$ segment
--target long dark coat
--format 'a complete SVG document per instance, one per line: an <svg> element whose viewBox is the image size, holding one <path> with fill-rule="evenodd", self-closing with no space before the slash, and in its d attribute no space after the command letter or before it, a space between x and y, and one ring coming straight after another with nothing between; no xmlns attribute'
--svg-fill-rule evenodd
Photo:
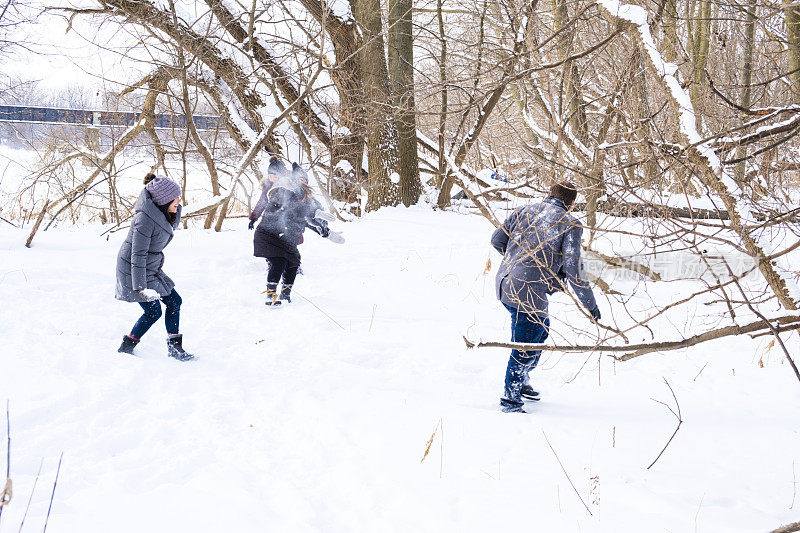
<svg viewBox="0 0 800 533"><path fill-rule="evenodd" d="M154 203L149 192L145 188L140 194L135 207L135 214L127 236L118 253L116 268L116 298L128 302L139 302L143 301L136 292L145 289L152 289L162 296L169 295L176 284L163 272L164 256L163 251L172 239L180 221L181 207L179 206L174 223L170 224L164 214Z"/></svg>

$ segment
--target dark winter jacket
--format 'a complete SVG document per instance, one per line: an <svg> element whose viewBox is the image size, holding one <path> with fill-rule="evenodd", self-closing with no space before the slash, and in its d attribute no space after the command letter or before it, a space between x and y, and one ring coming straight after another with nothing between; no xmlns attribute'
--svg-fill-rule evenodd
<svg viewBox="0 0 800 533"><path fill-rule="evenodd" d="M304 199L305 194L303 189L297 181L290 178L280 178L270 189L267 195L267 202L254 236L254 256L259 257L299 257L297 246L301 241L303 232L307 225L316 223L313 218L319 202L310 202Z"/></svg>
<svg viewBox="0 0 800 533"><path fill-rule="evenodd" d="M162 270L164 259L163 249L169 244L180 221L181 209L179 205L174 222L170 225L165 215L154 203L149 192L145 189L140 194L135 207L135 214L127 236L118 253L116 269L116 298L127 302L139 302L143 301L136 292L146 289L154 289L161 297L170 294L175 284Z"/></svg>
<svg viewBox="0 0 800 533"><path fill-rule="evenodd" d="M504 256L496 276L496 295L503 303L529 314L548 314L547 295L565 288L558 274L562 270L564 278L573 289L578 299L588 311L597 307L591 287L583 277L580 257L582 228L572 216L568 214L564 203L557 198L549 197L541 203L516 209L492 235L491 244Z"/></svg>

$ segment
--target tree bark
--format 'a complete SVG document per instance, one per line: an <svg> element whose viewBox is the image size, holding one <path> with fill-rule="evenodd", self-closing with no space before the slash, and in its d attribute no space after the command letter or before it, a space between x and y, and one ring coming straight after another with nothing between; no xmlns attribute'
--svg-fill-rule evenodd
<svg viewBox="0 0 800 533"><path fill-rule="evenodd" d="M371 211L383 206L396 205L400 202L399 187L391 181L391 174L397 169L398 157L397 129L394 123L388 77L388 72L381 14L381 5L379 0L355 0L355 17L363 35L362 44L358 52L361 68L361 79L364 89L365 117L367 126L366 137L366 152L368 165L367 210Z"/></svg>
<svg viewBox="0 0 800 533"><path fill-rule="evenodd" d="M436 181L436 186L441 187L445 179L446 163L444 158L445 152L445 142L448 106L447 65L447 42L442 9L444 0L437 0L437 19L439 31L440 50L439 63L439 78L441 99L440 104L438 130L438 173Z"/></svg>
<svg viewBox="0 0 800 533"><path fill-rule="evenodd" d="M756 0L748 0L746 9L747 11L744 34L743 52L741 78L742 87L740 93L740 106L744 108L749 108L751 104L751 88L756 15ZM744 159L747 153L747 148L743 146L739 146L736 151L736 159L743 159L735 168L734 177L740 187L744 187L746 168L746 162Z"/></svg>
<svg viewBox="0 0 800 533"><path fill-rule="evenodd" d="M398 169L401 200L406 207L418 202L421 191L417 147L416 107L414 93L414 74L412 6L412 0L389 0L389 27L388 58L392 93L397 127L398 145Z"/></svg>
<svg viewBox="0 0 800 533"><path fill-rule="evenodd" d="M711 10L712 6L711 0L699 0L692 24L693 30L689 35L691 42L690 52L693 64L693 83L691 87L690 96L693 106L696 112L696 128L701 131L701 111L703 107L701 103L701 90L705 78L704 71L707 65L710 37Z"/></svg>
<svg viewBox="0 0 800 533"><path fill-rule="evenodd" d="M787 43L789 78L791 88L793 104L800 104L800 7L792 0L783 0Z"/></svg>

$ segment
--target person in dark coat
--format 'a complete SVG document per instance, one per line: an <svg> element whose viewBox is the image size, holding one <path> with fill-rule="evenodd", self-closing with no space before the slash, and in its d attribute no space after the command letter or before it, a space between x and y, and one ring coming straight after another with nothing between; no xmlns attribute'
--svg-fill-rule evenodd
<svg viewBox="0 0 800 533"><path fill-rule="evenodd" d="M543 202L516 209L492 235L491 245L504 256L496 277L496 295L511 314L512 342L531 343L542 343L549 336L548 296L559 290L566 290L565 282L571 286L577 298L596 322L601 316L592 289L583 277L580 258L582 229L576 219L569 214L577 194L575 187L566 181L552 186L550 194ZM524 412L522 398L537 400L539 395L527 382L528 374L538 363L541 351L521 352L513 349L506 370L504 394L500 404L504 412Z"/></svg>
<svg viewBox="0 0 800 533"><path fill-rule="evenodd" d="M290 175L290 173L283 163L276 157L271 157L268 168L267 177L261 184L261 193L259 199L249 217L249 221L248 229L254 229L255 224L261 217L268 202L268 193L271 188L278 179Z"/></svg>
<svg viewBox="0 0 800 533"><path fill-rule="evenodd" d="M312 196L311 189L292 174L281 176L267 192L267 201L254 236L254 256L266 258L269 264L266 295L267 299L266 304L272 307L291 300L291 292L301 261L298 244L302 242L302 235L307 226L314 227L323 238L328 236L327 222L314 219L318 205L308 201ZM282 286L280 294L277 289L282 280Z"/></svg>
<svg viewBox="0 0 800 533"><path fill-rule="evenodd" d="M159 300L165 304L165 323L167 332L168 355L182 361L193 359L182 347L182 336L179 332L180 310L182 299L175 290L175 283L162 269L164 258L163 250L170 243L179 224L181 213L180 197L182 189L175 182L165 177L148 174L145 178L145 187L140 194L135 207L135 214L127 236L118 253L116 272L116 298L123 301L139 303L144 312L134 326L129 335L125 335L118 351L131 354L142 337L161 316L162 312Z"/></svg>

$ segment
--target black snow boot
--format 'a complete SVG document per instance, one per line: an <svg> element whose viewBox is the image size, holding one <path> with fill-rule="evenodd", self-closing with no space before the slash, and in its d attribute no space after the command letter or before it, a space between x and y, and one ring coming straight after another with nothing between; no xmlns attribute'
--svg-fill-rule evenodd
<svg viewBox="0 0 800 533"><path fill-rule="evenodd" d="M131 337L130 335L125 335L119 348L118 347L118 352L121 353L134 354L134 348L140 341Z"/></svg>
<svg viewBox="0 0 800 533"><path fill-rule="evenodd" d="M517 401L509 400L504 397L500 401L500 406L503 413L528 413L523 409L524 403L521 401Z"/></svg>
<svg viewBox="0 0 800 533"><path fill-rule="evenodd" d="M180 361L189 361L195 359L195 356L185 351L182 346L182 335L178 334L170 337L167 339L168 355Z"/></svg>
<svg viewBox="0 0 800 533"><path fill-rule="evenodd" d="M264 305L271 306L278 306L282 303L277 290L278 283L271 283L267 282L267 288L265 292L267 299Z"/></svg>
<svg viewBox="0 0 800 533"><path fill-rule="evenodd" d="M534 390L530 385L524 385L522 388L520 393L522 397L529 400L540 401L539 392Z"/></svg>
<svg viewBox="0 0 800 533"><path fill-rule="evenodd" d="M291 303L291 295L292 285L290 284L288 285L284 285L281 290L280 295L280 299L281 301L285 301L287 303Z"/></svg>

